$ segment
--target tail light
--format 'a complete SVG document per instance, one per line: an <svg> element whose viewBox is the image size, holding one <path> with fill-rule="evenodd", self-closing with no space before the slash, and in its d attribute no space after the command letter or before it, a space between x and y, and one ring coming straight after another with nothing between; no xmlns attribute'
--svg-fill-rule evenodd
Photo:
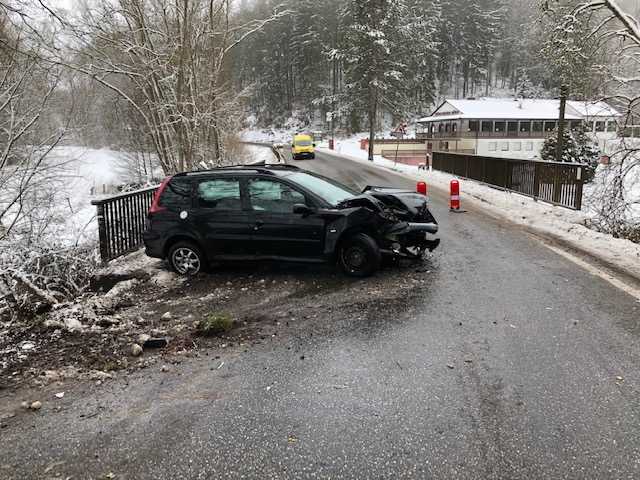
<svg viewBox="0 0 640 480"><path fill-rule="evenodd" d="M166 177L162 182L159 187L156 191L153 199L152 204L148 212L150 215L158 213L166 210L166 207L160 206L160 200L162 195L172 178L173 177Z"/></svg>

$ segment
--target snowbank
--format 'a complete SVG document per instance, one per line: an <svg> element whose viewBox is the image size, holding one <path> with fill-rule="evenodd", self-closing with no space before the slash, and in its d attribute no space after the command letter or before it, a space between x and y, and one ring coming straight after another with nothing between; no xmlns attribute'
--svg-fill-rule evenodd
<svg viewBox="0 0 640 480"><path fill-rule="evenodd" d="M494 217L510 221L551 239L560 241L579 251L586 253L605 262L618 269L640 279L640 245L591 230L584 226L587 217L586 213L546 204L518 194L503 191L469 180L461 180L461 192L463 204L482 211ZM373 165L383 169L392 170L416 180L424 180L432 187L446 193L454 176L438 171L424 172L413 166L396 163L375 155ZM367 152L360 149L358 136L337 143L335 151L321 149L325 153L346 157L352 160L372 165L367 159Z"/></svg>

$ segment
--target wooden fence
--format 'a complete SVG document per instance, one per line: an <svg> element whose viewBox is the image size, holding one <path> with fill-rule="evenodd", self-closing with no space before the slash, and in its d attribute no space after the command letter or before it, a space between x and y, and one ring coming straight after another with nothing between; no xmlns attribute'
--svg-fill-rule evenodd
<svg viewBox="0 0 640 480"><path fill-rule="evenodd" d="M542 201L572 209L580 210L582 206L583 186L585 176L587 172L585 165L569 163L546 162L529 160L510 159L440 152L433 152L433 168L458 176L475 180L507 190L529 196Z"/></svg>

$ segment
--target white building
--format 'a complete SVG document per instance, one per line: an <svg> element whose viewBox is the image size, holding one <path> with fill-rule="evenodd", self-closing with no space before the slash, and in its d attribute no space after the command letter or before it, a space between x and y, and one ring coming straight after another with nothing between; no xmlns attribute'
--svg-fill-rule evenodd
<svg viewBox="0 0 640 480"><path fill-rule="evenodd" d="M497 157L531 159L540 158L540 152L546 138L554 134L558 124L560 101L543 99L536 100L494 99L488 98L475 100L447 100L428 117L420 119L416 137L427 140L427 151L447 151ZM588 102L568 101L565 116L567 128L574 129L584 126L603 153L609 153L607 144L618 137L618 125L621 115L614 109L603 102Z"/></svg>

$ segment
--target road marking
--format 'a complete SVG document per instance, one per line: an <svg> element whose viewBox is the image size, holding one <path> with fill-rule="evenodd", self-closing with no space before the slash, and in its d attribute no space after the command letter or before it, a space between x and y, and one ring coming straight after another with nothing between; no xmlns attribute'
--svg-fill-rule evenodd
<svg viewBox="0 0 640 480"><path fill-rule="evenodd" d="M602 269L597 267L562 249L543 241L542 243L549 249L576 264L587 271L591 274L600 278L606 281L615 287L634 297L635 298L640 301L640 289L637 288L624 282L615 276Z"/></svg>

